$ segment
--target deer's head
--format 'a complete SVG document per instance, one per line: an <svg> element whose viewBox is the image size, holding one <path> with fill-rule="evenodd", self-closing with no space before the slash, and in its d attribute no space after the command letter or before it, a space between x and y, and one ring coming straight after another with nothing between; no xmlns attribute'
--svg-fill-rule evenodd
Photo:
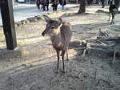
<svg viewBox="0 0 120 90"><path fill-rule="evenodd" d="M62 19L61 18L57 20L52 19L49 17L45 15L44 16L45 20L47 24L46 23L46 28L45 29L42 33L42 37L43 36L47 34L48 35L52 35L56 34L60 31L59 28L62 22Z"/></svg>

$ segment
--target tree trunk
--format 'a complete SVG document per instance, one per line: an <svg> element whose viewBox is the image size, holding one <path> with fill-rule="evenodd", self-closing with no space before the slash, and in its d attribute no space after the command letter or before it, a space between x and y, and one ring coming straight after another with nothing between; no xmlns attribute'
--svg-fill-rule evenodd
<svg viewBox="0 0 120 90"><path fill-rule="evenodd" d="M79 4L80 3L78 14L85 13L86 9L86 5L85 0L80 0Z"/></svg>

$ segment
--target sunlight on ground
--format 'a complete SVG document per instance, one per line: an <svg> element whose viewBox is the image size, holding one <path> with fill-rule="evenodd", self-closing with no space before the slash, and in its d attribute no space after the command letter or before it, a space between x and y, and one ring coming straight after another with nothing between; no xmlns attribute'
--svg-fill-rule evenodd
<svg viewBox="0 0 120 90"><path fill-rule="evenodd" d="M119 24L120 24L118 21L120 21L119 14L117 17L117 21L114 22L116 23L112 25L111 26L107 20L108 19L108 15L107 14L102 12L98 13L95 12L99 9L101 10L100 6L91 6L88 8L87 6L87 13L82 15L77 15L76 13L78 9L78 7L69 9L69 10L64 11L60 11L47 14L52 18L57 18L61 16L62 16L63 20L70 22L72 25L72 29L73 35L69 51L69 61L65 61L65 65L66 73L62 73L62 61L60 57L60 66L59 73L56 73L56 68L57 58L56 53L52 46L50 39L47 37L42 37L41 33L42 33L46 24L45 21L41 20L16 27L17 39L18 44L20 49L19 50L18 55L15 51L6 54L5 52L1 55L0 62L0 72L3 74L0 74L0 89L5 90L12 90L16 89L25 90L59 90L88 90L86 89L95 90L119 90L120 84L120 77L119 57L116 58L116 62L112 65L111 64L112 60L112 56L108 56L105 52L97 50L96 48L92 50L88 50L85 57L82 57L82 55L83 49L81 49L80 42L83 40L89 40L93 39L94 41L97 37L97 34L100 28L104 31L109 31L112 35L119 36L120 34L120 28ZM1 30L0 31L0 35L1 35L0 39L1 45L5 43L4 37ZM103 10L107 10L107 6L106 8Z"/></svg>

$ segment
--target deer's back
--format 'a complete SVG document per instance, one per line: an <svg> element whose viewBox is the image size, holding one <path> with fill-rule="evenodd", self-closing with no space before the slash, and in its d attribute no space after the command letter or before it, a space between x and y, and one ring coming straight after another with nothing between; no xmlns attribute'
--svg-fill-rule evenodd
<svg viewBox="0 0 120 90"><path fill-rule="evenodd" d="M65 48L68 47L72 36L71 25L69 23L65 22L64 21L60 29L61 33L61 39L63 44Z"/></svg>

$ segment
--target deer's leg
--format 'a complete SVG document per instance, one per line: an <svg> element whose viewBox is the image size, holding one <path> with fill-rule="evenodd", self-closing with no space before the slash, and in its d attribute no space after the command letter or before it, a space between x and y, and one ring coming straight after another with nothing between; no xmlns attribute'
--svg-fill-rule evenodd
<svg viewBox="0 0 120 90"><path fill-rule="evenodd" d="M65 50L63 50L62 53L62 57L63 69L64 74L65 72L64 60Z"/></svg>
<svg viewBox="0 0 120 90"><path fill-rule="evenodd" d="M67 47L66 53L67 61L69 61L68 53L68 49Z"/></svg>
<svg viewBox="0 0 120 90"><path fill-rule="evenodd" d="M57 71L59 69L59 65L60 55L60 51L58 50L56 50L57 54Z"/></svg>

